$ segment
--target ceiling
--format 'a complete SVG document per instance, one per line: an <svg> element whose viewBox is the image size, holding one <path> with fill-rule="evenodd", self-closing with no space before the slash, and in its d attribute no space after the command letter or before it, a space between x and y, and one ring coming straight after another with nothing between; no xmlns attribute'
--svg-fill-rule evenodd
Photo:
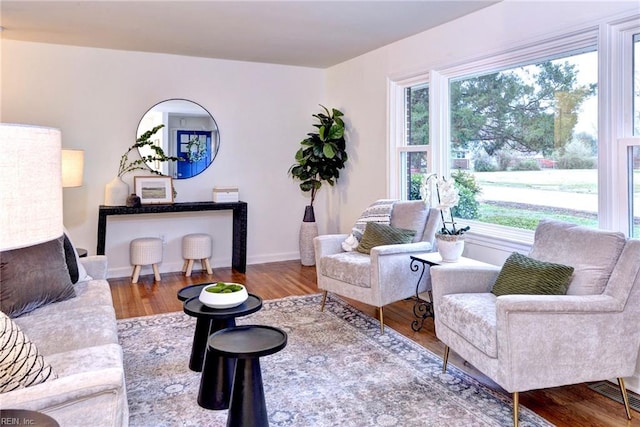
<svg viewBox="0 0 640 427"><path fill-rule="evenodd" d="M481 9L497 2L477 0L366 1L309 0L285 1L215 1L117 1L54 1L0 0L0 24L4 29L1 34L4 39L137 51L325 68Z"/></svg>

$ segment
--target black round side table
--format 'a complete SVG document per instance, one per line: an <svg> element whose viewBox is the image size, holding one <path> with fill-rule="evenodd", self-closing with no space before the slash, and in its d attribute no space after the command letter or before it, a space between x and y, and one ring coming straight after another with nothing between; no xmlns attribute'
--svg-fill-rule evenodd
<svg viewBox="0 0 640 427"><path fill-rule="evenodd" d="M200 406L209 409L228 409L229 403L232 377L235 365L235 359L208 354L207 343L209 336L217 331L236 326L236 317L244 316L256 312L262 308L262 299L257 295L249 294L248 299L239 306L223 309L216 309L208 307L201 303L198 296L193 297L183 302L183 309L185 313L197 319L189 368L195 371L202 371L198 402Z"/></svg>
<svg viewBox="0 0 640 427"><path fill-rule="evenodd" d="M177 296L178 300L183 301L183 302L191 298L199 296L202 290L206 286L214 283L202 283L204 284L191 285L183 288L178 291Z"/></svg>
<svg viewBox="0 0 640 427"><path fill-rule="evenodd" d="M287 344L287 332L275 327L262 325L246 325L224 329L212 334L208 341L209 354L215 354L222 357L237 359L233 381L232 393L227 420L227 427L241 427L245 426L264 427L269 426L259 358L282 350Z"/></svg>

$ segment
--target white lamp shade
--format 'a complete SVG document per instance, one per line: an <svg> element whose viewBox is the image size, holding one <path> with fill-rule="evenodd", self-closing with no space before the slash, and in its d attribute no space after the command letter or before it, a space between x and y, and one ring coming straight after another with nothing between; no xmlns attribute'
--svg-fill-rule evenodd
<svg viewBox="0 0 640 427"><path fill-rule="evenodd" d="M78 187L82 186L83 182L84 150L80 150L62 149L62 184L63 188L74 187Z"/></svg>
<svg viewBox="0 0 640 427"><path fill-rule="evenodd" d="M0 147L2 151L0 158L0 250L7 250L25 247L55 239L63 235L63 220L61 170L61 132L57 129L33 126L1 123L0 128Z"/></svg>

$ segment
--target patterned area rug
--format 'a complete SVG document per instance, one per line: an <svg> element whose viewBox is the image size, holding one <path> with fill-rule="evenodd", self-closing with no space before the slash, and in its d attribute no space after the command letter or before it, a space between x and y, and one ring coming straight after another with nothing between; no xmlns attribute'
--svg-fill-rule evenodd
<svg viewBox="0 0 640 427"><path fill-rule="evenodd" d="M280 327L288 333L288 344L281 352L261 358L261 363L270 426L298 426L303 427L344 426L512 426L511 398L492 391L450 364L447 374L441 373L442 361L439 357L388 327L380 335L378 322L336 298L329 298L324 312L320 312L320 294L266 301L259 312L238 320L237 324L264 324ZM225 426L227 411L206 410L197 405L200 374L189 370L188 365L195 320L181 312L118 321L120 341L124 350L126 382L130 409L130 423L131 427L190 426ZM547 426L552 425L527 409L521 406L520 426Z"/></svg>

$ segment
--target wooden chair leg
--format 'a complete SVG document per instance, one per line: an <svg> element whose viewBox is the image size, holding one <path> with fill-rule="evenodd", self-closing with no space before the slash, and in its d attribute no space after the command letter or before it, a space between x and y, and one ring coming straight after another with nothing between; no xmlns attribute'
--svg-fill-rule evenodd
<svg viewBox="0 0 640 427"><path fill-rule="evenodd" d="M447 367L450 348L449 346L445 346L443 358L443 363L442 372L445 373L446 373L446 369Z"/></svg>
<svg viewBox="0 0 640 427"><path fill-rule="evenodd" d="M628 396L623 377L619 377L617 378L621 393L626 413L627 419L630 420L632 419L631 409L630 408Z"/></svg>
<svg viewBox="0 0 640 427"><path fill-rule="evenodd" d="M324 311L325 303L326 303L327 293L328 291L325 290L323 293L323 295L321 305L321 311Z"/></svg>
<svg viewBox="0 0 640 427"><path fill-rule="evenodd" d="M383 307L379 307L379 316L380 324L381 334L384 334L384 322Z"/></svg>
<svg viewBox="0 0 640 427"><path fill-rule="evenodd" d="M205 268L206 268L207 274L211 275L212 273L212 269L208 258L206 258L202 260L202 263Z"/></svg>
<svg viewBox="0 0 640 427"><path fill-rule="evenodd" d="M160 280L161 282L161 277L159 272L158 265L157 264L153 264L152 266L154 274L155 281L159 282Z"/></svg>
<svg viewBox="0 0 640 427"><path fill-rule="evenodd" d="M186 277L190 277L191 275L194 262L194 260L193 259L189 259L185 275Z"/></svg>
<svg viewBox="0 0 640 427"><path fill-rule="evenodd" d="M132 274L132 283L134 283L134 284L138 282L139 275L141 267L140 265L135 265Z"/></svg>
<svg viewBox="0 0 640 427"><path fill-rule="evenodd" d="M182 270L180 270L184 273L186 272L188 264L188 260L185 259L183 265Z"/></svg>
<svg viewBox="0 0 640 427"><path fill-rule="evenodd" d="M517 392L513 392L513 423L514 427L518 427L519 423L519 392L515 391Z"/></svg>

